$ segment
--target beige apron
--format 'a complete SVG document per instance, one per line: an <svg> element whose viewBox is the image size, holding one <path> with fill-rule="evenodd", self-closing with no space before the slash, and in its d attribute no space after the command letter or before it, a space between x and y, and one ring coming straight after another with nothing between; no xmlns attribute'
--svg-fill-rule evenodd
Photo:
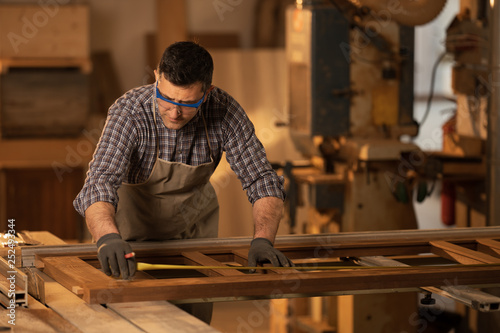
<svg viewBox="0 0 500 333"><path fill-rule="evenodd" d="M196 166L191 166L183 163L166 161L159 158L159 138L156 123L156 104L153 97L152 107L153 106L155 130L157 139L156 146L156 160L152 171L149 177L144 183L138 184L123 183L118 190L119 201L115 218L119 232L124 240L163 240L193 238L216 238L218 233L218 223L219 207L215 191L209 180L214 171L215 167L211 149L209 144L211 162ZM205 132L209 141L206 123L204 118L201 114L205 128Z"/></svg>

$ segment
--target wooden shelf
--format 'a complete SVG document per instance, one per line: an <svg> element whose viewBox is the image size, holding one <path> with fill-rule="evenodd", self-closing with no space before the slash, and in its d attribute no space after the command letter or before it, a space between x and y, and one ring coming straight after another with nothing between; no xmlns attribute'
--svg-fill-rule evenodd
<svg viewBox="0 0 500 333"><path fill-rule="evenodd" d="M47 230L62 238L83 239L84 235L83 221L73 208L72 202L83 185L86 170L95 148L95 142L90 138L82 136L77 138L59 139L32 139L0 140L0 150L3 154L0 158L0 227L6 228L7 220L11 218L16 219L16 229L20 231L25 230Z"/></svg>
<svg viewBox="0 0 500 333"><path fill-rule="evenodd" d="M2 151L2 156L0 160L0 169L13 168L53 167L54 163L58 163L70 167L80 166L85 168L91 159L94 151L96 142L92 142L90 138L82 136L77 138L53 139L6 139L0 140L0 151Z"/></svg>
<svg viewBox="0 0 500 333"><path fill-rule="evenodd" d="M0 73L5 74L12 68L79 68L82 74L89 74L92 70L92 61L88 58L0 58Z"/></svg>

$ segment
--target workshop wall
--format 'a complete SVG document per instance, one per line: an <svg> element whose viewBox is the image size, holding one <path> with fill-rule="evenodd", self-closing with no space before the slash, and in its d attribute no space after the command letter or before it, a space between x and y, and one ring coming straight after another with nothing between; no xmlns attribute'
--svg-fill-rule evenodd
<svg viewBox="0 0 500 333"><path fill-rule="evenodd" d="M144 0L140 1L126 0L89 0L91 11L91 52L110 51L118 73L119 79L123 92L145 83L152 77L152 69L147 64L147 35L155 32L157 26L156 13L156 0ZM229 3L225 1L186 0L188 32L195 35L199 33L226 34L230 33L239 35L242 48L251 48L252 40L254 15L247 15L254 12L256 0L248 0ZM168 14L164 17L168 21ZM220 7L221 4L226 6Z"/></svg>
<svg viewBox="0 0 500 333"><path fill-rule="evenodd" d="M249 117L255 125L256 133L266 149L268 158L272 162L279 162L295 160L302 158L290 141L288 128L276 126L277 122L287 122L286 93L286 66L284 49L250 49L248 50L215 50L211 51L215 63L214 84L229 92L240 104L246 111ZM220 224L219 237L240 236L251 236L253 232L252 211L249 203L240 183L226 161L222 160L211 181L217 192L220 205ZM281 222L279 233L284 234L289 232L286 222Z"/></svg>
<svg viewBox="0 0 500 333"><path fill-rule="evenodd" d="M111 53L113 63L116 69L120 85L123 92L145 83L151 76L152 70L146 66L146 35L156 30L155 0L143 0L139 1L127 0L89 0L90 10L90 36L92 53L107 51Z"/></svg>
<svg viewBox="0 0 500 333"><path fill-rule="evenodd" d="M187 6L188 18L187 16L188 29L192 34L203 33L223 34L232 33L239 35L241 47L247 49L253 47L253 33L255 17L255 6L259 0L231 1L220 0L216 1L196 0L186 0Z"/></svg>

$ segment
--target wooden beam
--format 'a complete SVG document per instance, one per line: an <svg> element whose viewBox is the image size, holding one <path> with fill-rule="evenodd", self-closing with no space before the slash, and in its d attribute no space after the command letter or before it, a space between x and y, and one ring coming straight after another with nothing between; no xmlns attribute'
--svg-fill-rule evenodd
<svg viewBox="0 0 500 333"><path fill-rule="evenodd" d="M44 245L64 245L68 244L65 241L58 237L47 231L22 231L20 233L25 241L29 242L31 241L35 243L37 242Z"/></svg>
<svg viewBox="0 0 500 333"><path fill-rule="evenodd" d="M29 309L46 309L48 308L44 305L45 303L40 301L32 296L30 295L29 294L28 299Z"/></svg>
<svg viewBox="0 0 500 333"><path fill-rule="evenodd" d="M92 70L92 63L89 58L86 57L82 58L35 58L31 59L27 58L18 59L14 58L0 58L0 73L5 74L12 68L78 68L81 72L85 74L89 74Z"/></svg>
<svg viewBox="0 0 500 333"><path fill-rule="evenodd" d="M186 258L185 263L187 265L218 266L221 266L221 262L213 259L205 255L198 251L191 251L187 252L182 252L182 255ZM241 276L245 274L240 271L229 269L209 269L211 270L204 269L200 269L199 271L209 276Z"/></svg>
<svg viewBox="0 0 500 333"><path fill-rule="evenodd" d="M244 266L247 266L248 264L248 250L246 249L234 249L236 250L232 250L232 252L234 255L235 261L240 264Z"/></svg>
<svg viewBox="0 0 500 333"><path fill-rule="evenodd" d="M51 309L46 308L42 309L31 309L31 305L29 309L20 307L15 310L15 326L8 323L9 317L4 314L1 316L0 323L4 328L12 327L12 332L53 333L63 332L72 333L81 333L82 331L77 328L59 315Z"/></svg>
<svg viewBox="0 0 500 333"><path fill-rule="evenodd" d="M478 239L477 242L478 244L477 249L482 252L495 257L500 257L500 242L490 239Z"/></svg>
<svg viewBox="0 0 500 333"><path fill-rule="evenodd" d="M163 301L152 302L147 300L146 302L120 303L108 304L108 308L125 318L145 332L168 332L191 333L214 333L219 332L197 318L192 316L170 303Z"/></svg>
<svg viewBox="0 0 500 333"><path fill-rule="evenodd" d="M144 332L122 317L114 312L98 304L89 304L84 301L43 273L40 273L44 280L46 299L46 304L58 314L83 332L94 333L102 333L104 327L107 332L116 332L139 333Z"/></svg>
<svg viewBox="0 0 500 333"><path fill-rule="evenodd" d="M71 169L77 166L86 166L92 158L93 148L96 142L90 141L94 138L85 137L84 136L74 139L69 138L61 139L24 139L0 140L0 149L2 156L0 163L0 168L33 168L54 167ZM30 157L28 162L26 156Z"/></svg>
<svg viewBox="0 0 500 333"><path fill-rule="evenodd" d="M500 259L474 250L478 247L474 235L469 240L459 235L459 240L425 242L418 240L411 241L400 237L384 242L380 240L361 244L359 237L354 237L356 243L335 243L332 236L315 235L314 239L309 235L292 239L305 239L304 243L297 241L276 245L280 250L294 258L297 264L312 268L307 271L288 270L284 271L265 267L254 274L246 274L236 270L199 268L209 276L195 276L181 271L168 279L154 279L137 276L131 281L119 280L105 275L96 268L96 254L67 257L56 251L56 257L45 257L48 253L39 256L45 271L67 288L78 294L82 294L84 299L91 303L128 302L150 300L218 300L226 298L278 298L288 295L316 296L340 292L388 289L402 289L442 285L451 280L461 284L479 284L500 283ZM183 264L209 266L220 266L232 261L247 266L249 242L235 245L224 239L208 240L187 240L183 242L159 243L160 249L135 248L137 257L147 262ZM435 255L463 264L498 264L493 266L436 266L431 264L414 267L354 269L346 267L332 271L317 270L325 261L331 266L342 264L336 259L341 256L352 257L371 256L383 250L392 254L415 256L430 252L431 247Z"/></svg>
<svg viewBox="0 0 500 333"><path fill-rule="evenodd" d="M462 264L479 264L483 263L490 264L500 264L500 258L496 258L478 251L471 250L454 244L449 242L443 241L431 241L430 243L432 246L432 252L441 256L449 259L454 260Z"/></svg>
<svg viewBox="0 0 500 333"><path fill-rule="evenodd" d="M84 301L43 273L38 271L44 282L47 294L46 304L69 323L68 324L78 328L77 332L102 332L104 327L109 332L148 332L213 333L218 332L199 320L167 302L141 302L117 304L109 304L105 307L98 304L89 304ZM74 332L69 330L61 329L56 332ZM37 308L41 307L37 303L29 303ZM26 331L37 332L31 329ZM43 330L39 332L47 332Z"/></svg>
<svg viewBox="0 0 500 333"><path fill-rule="evenodd" d="M31 295L39 301L45 305L45 293L44 280L40 277L38 269L26 268L26 274L28 277L28 287L29 295ZM31 308L32 305L29 300L28 306Z"/></svg>
<svg viewBox="0 0 500 333"><path fill-rule="evenodd" d="M156 0L157 26L157 63L158 63L166 47L175 42L186 40L188 35L187 22L187 17L186 0Z"/></svg>
<svg viewBox="0 0 500 333"><path fill-rule="evenodd" d="M373 290L446 285L450 280L460 285L500 283L500 266L476 266L472 269L466 266L460 266L413 268L390 268L384 269L376 268L330 272L298 273L284 275L272 274L249 274L242 278L234 276L197 278L183 278L156 280L117 281L113 282L103 281L99 284L85 285L83 299L92 304L99 303L100 296L105 292L109 298L108 302L129 302L149 300L154 301L158 300L203 299L226 297L257 297L280 298L290 294L309 296L320 295L326 292L336 292L352 290Z"/></svg>
<svg viewBox="0 0 500 333"><path fill-rule="evenodd" d="M77 257L71 256L73 257L49 257L41 259L44 265L44 273L52 277L69 290L78 295L83 294L83 287L87 284L98 284L103 282L101 281L108 281L111 287L117 287L114 283L114 279L110 278L101 271L93 267L84 261ZM104 300L100 303L106 303Z"/></svg>

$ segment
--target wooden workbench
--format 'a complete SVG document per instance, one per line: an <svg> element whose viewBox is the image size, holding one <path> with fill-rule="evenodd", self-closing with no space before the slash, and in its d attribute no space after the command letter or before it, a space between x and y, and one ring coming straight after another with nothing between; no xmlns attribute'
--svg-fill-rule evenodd
<svg viewBox="0 0 500 333"><path fill-rule="evenodd" d="M19 249L22 266L30 278L29 291L39 302L33 301L27 310L18 309L19 318L28 323L28 328L40 318L48 318L54 327L64 325L85 332L108 330L159 332L167 331L184 332L214 332L215 330L183 312L164 300L175 302L198 302L272 298L287 298L332 295L352 295L362 293L397 293L446 286L451 280L455 286L466 285L500 285L500 227L442 229L440 230L405 230L385 232L364 232L312 235L278 236L275 246L292 259L297 266L287 271L265 267L254 274L247 274L244 269L221 269L230 266L247 266L249 238L176 240L165 242L130 242L139 262L203 266L189 271L197 276L183 275L166 278L139 272L133 281L116 280L100 272L94 244L84 244L44 246L26 246ZM384 261L383 267L362 268L358 262L374 260ZM326 271L320 269L325 265L334 269Z"/></svg>
<svg viewBox="0 0 500 333"><path fill-rule="evenodd" d="M36 268L31 268L26 271L29 277L38 276L37 280L31 279L30 289L40 300L29 295L27 308L19 307L15 308L15 326L9 323L8 310L2 309L0 313L0 328L9 328L16 332L44 333L59 332L123 332L151 332L212 333L219 332L203 322L181 310L174 305L166 301L140 302L103 305L99 304L89 304L57 282ZM45 232L29 232L30 237L47 245L63 245L66 243L49 233ZM22 257L18 255L18 260Z"/></svg>

